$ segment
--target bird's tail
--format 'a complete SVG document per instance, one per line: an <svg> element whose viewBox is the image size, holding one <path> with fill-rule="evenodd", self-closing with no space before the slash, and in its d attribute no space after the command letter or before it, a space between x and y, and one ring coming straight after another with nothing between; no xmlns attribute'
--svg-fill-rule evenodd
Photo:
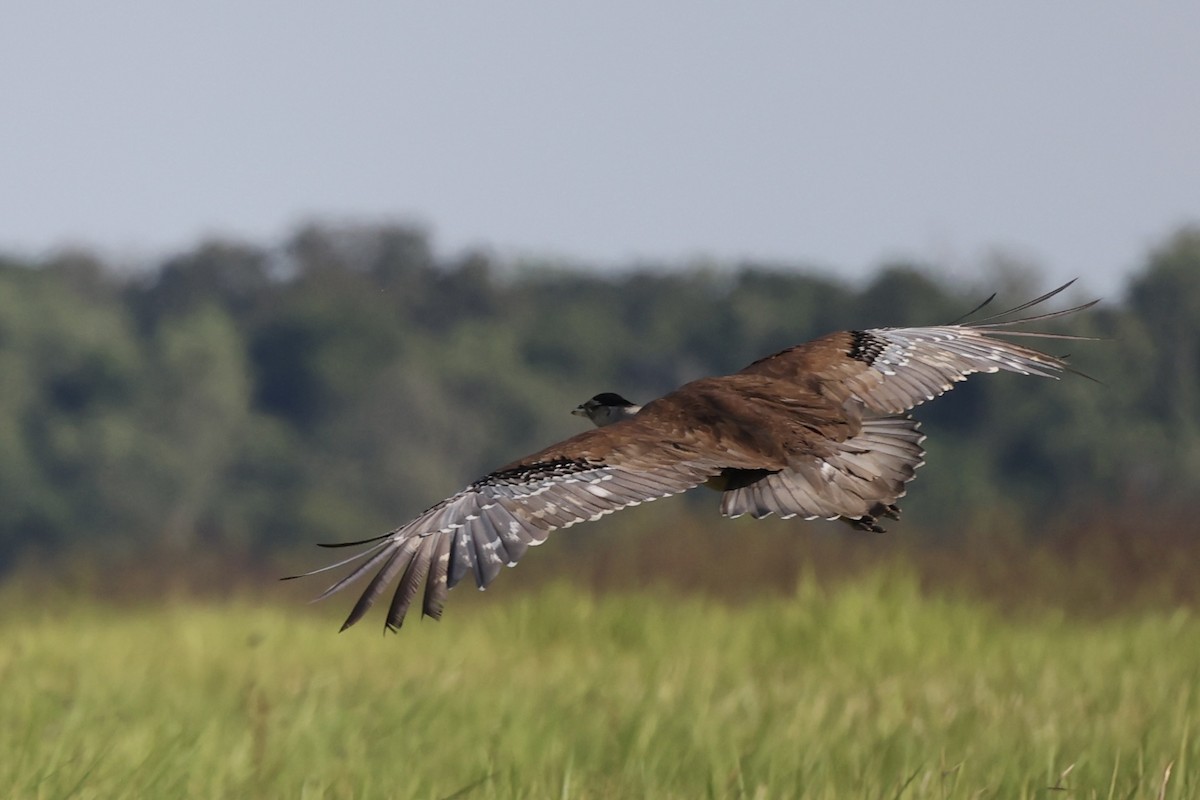
<svg viewBox="0 0 1200 800"><path fill-rule="evenodd" d="M919 423L906 415L864 419L859 434L837 444L836 452L823 457L811 456L780 471L770 473L747 485L727 490L723 496L721 513L732 518L747 514L759 519L774 513L786 519L798 515L808 518L842 518L866 530L882 531L877 522L878 517L899 515L894 503L904 495L906 485L915 475L915 470L924 464L923 436L919 431Z"/></svg>

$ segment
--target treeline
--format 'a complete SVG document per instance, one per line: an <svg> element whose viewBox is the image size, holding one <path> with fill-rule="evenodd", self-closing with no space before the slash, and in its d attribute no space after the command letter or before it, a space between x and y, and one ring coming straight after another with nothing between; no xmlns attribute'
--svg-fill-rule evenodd
<svg viewBox="0 0 1200 800"><path fill-rule="evenodd" d="M997 272L987 286L951 285L910 264L883 269L865 286L776 266L749 264L673 269L634 267L604 275L549 264L513 266L481 254L439 259L422 231L406 227L310 227L280 247L211 241L144 272L121 271L81 252L34 263L0 258L0 570L26 556L82 549L131 556L146 550L211 548L251 554L380 532L486 470L581 429L567 411L591 395L608 389L644 401L698 376L733 371L755 358L834 329L952 321L995 289L1009 305L1047 289L1028 271ZM1054 329L1104 338L1052 348L1099 382L1073 376L1057 382L1007 376L978 379L918 412L929 433L929 460L906 503L906 527L937 533L987 523L1035 534L1047 521L1133 508L1183 515L1200 491L1200 228L1183 229L1151 252L1123 294Z"/></svg>

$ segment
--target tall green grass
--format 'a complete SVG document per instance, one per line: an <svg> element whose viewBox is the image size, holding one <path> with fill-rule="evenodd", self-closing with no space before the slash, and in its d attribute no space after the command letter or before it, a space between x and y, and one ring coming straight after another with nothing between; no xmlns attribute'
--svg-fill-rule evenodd
<svg viewBox="0 0 1200 800"><path fill-rule="evenodd" d="M6 595L0 625L0 787L18 798L112 797L721 798L1194 798L1200 795L1200 620L1188 611L1154 611L1087 622L1051 612L1004 617L981 604L925 597L906 574L882 570L823 591L807 581L795 596L732 604L662 593L594 596L562 585L512 598L455 592L444 623L412 622L397 636L381 636L371 623L337 635L337 606L313 609L237 601L117 607L82 604L38 610L31 599Z"/></svg>

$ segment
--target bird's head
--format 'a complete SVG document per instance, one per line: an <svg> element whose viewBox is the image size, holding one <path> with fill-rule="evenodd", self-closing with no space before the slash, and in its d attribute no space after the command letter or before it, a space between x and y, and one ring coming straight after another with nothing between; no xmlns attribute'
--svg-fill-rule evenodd
<svg viewBox="0 0 1200 800"><path fill-rule="evenodd" d="M643 408L617 394L610 392L606 392L597 395L576 407L572 412L575 415L588 417L597 427L603 427L633 417Z"/></svg>

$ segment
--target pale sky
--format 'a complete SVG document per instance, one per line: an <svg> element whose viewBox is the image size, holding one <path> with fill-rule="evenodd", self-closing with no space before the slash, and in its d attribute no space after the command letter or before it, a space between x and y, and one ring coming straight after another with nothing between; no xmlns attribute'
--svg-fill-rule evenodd
<svg viewBox="0 0 1200 800"><path fill-rule="evenodd" d="M1200 2L828 3L606 2L179 2L108 0L8 4L0 14L0 250L36 256L66 245L92 245L117 258L152 257L191 246L212 233L277 244L303 220L415 221L428 226L443 254L484 246L505 257L563 257L602 268L635 260L758 259L817 265L845 277L860 277L889 259L932 261L943 273L970 279L996 250L1037 263L1053 280L1083 274L1088 287L1112 294L1153 245L1182 223L1200 221Z"/></svg>

